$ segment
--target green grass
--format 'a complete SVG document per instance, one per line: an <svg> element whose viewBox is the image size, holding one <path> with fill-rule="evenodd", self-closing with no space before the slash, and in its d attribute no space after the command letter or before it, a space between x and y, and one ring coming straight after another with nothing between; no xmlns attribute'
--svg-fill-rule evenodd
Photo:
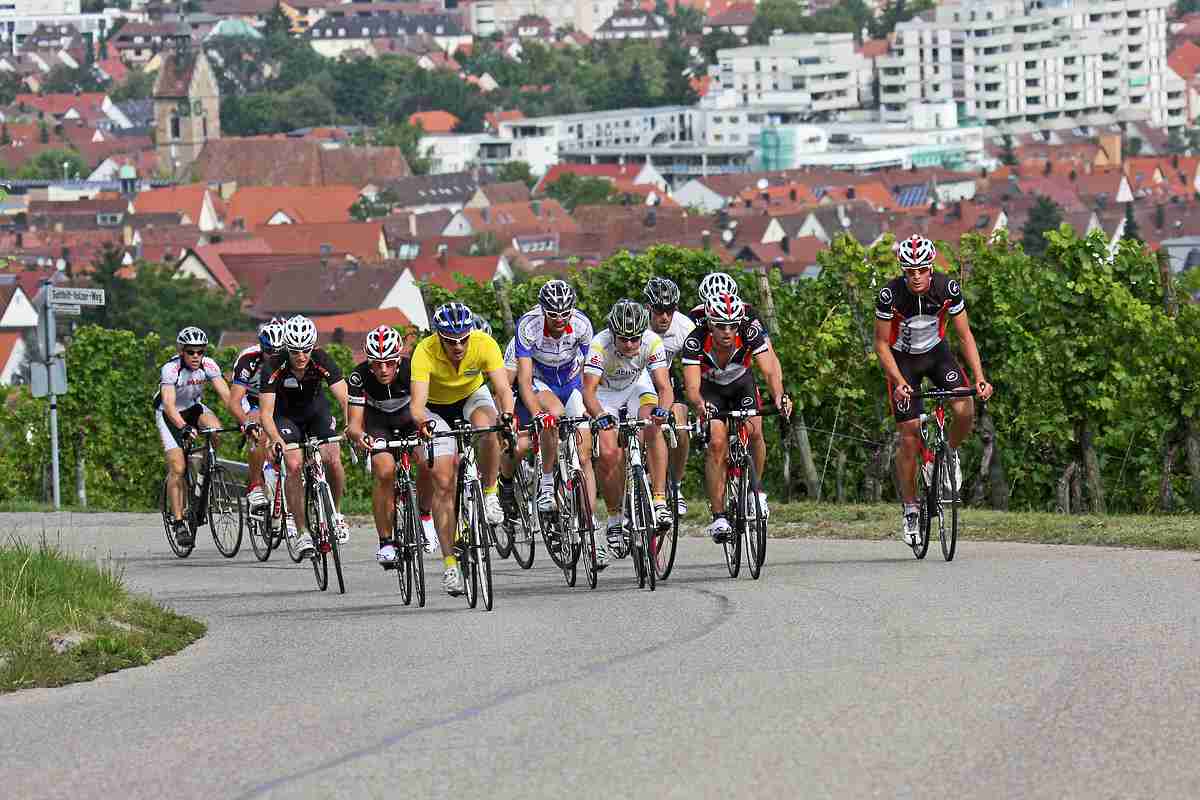
<svg viewBox="0 0 1200 800"><path fill-rule="evenodd" d="M960 540L977 540L1055 544L1092 545L1182 550L1200 550L1200 518L1195 515L1069 515L1031 512L1006 512L965 507L960 512ZM795 503L789 504L773 503L771 507L771 536L801 538L878 539L896 538L900 520L897 504L862 505L858 504ZM688 518L690 534L700 535L709 518L695 509L703 503L693 502Z"/></svg>
<svg viewBox="0 0 1200 800"><path fill-rule="evenodd" d="M0 501L0 513L54 513L53 503L20 499ZM83 507L63 503L60 512L86 513L101 513L110 509L94 507ZM154 509L140 509L149 511Z"/></svg>
<svg viewBox="0 0 1200 800"><path fill-rule="evenodd" d="M178 651L205 634L205 624L171 612L151 600L130 595L123 586L122 574L111 565L81 561L44 542L37 546L15 540L0 549L0 693L31 687L46 687L93 679L102 674L143 664ZM76 644L57 653L53 641L65 639Z"/></svg>

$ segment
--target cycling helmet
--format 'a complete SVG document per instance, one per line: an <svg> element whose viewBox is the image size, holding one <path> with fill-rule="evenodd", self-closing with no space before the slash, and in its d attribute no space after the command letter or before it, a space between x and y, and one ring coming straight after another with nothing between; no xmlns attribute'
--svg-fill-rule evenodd
<svg viewBox="0 0 1200 800"><path fill-rule="evenodd" d="M902 267L909 268L931 266L937 256L937 252L932 242L927 238L918 234L913 234L912 236L896 244L894 248L897 257Z"/></svg>
<svg viewBox="0 0 1200 800"><path fill-rule="evenodd" d="M473 314L473 320L474 328L490 336L493 336L493 330L489 321L477 313Z"/></svg>
<svg viewBox="0 0 1200 800"><path fill-rule="evenodd" d="M699 286L698 293L702 302L707 305L710 300L718 298L723 294L730 294L736 297L739 292L738 284L728 275L720 272L714 272L707 275L703 278Z"/></svg>
<svg viewBox="0 0 1200 800"><path fill-rule="evenodd" d="M284 347L284 322L278 318L273 318L270 322L264 323L259 329L259 341L263 351L278 351Z"/></svg>
<svg viewBox="0 0 1200 800"><path fill-rule="evenodd" d="M467 333L474 329L473 314L470 308L464 304L456 302L450 302L439 306L435 311L433 317L433 327L438 333L457 336Z"/></svg>
<svg viewBox="0 0 1200 800"><path fill-rule="evenodd" d="M646 300L652 307L661 308L677 307L680 297L680 291L677 285L668 278L652 277L647 283L643 293Z"/></svg>
<svg viewBox="0 0 1200 800"><path fill-rule="evenodd" d="M302 315L295 315L287 320L284 326L284 346L291 350L309 350L315 346L317 339L317 332L316 327L312 320Z"/></svg>
<svg viewBox="0 0 1200 800"><path fill-rule="evenodd" d="M397 331L390 326L382 325L367 333L364 345L364 352L369 360L378 361L391 361L399 358L401 349L401 339Z"/></svg>
<svg viewBox="0 0 1200 800"><path fill-rule="evenodd" d="M574 288L564 280L555 279L549 281L540 288L538 296L539 303L544 311L556 314L566 314L576 307L576 294Z"/></svg>
<svg viewBox="0 0 1200 800"><path fill-rule="evenodd" d="M194 326L188 326L178 332L177 339L177 344L181 346L207 346L209 342L207 335L202 329Z"/></svg>
<svg viewBox="0 0 1200 800"><path fill-rule="evenodd" d="M724 293L718 297L710 299L705 305L705 316L710 322L725 324L742 322L745 318L745 303L735 295Z"/></svg>
<svg viewBox="0 0 1200 800"><path fill-rule="evenodd" d="M649 313L644 305L630 299L620 299L612 308L607 318L610 329L615 335L628 338L640 336L645 332L649 323Z"/></svg>

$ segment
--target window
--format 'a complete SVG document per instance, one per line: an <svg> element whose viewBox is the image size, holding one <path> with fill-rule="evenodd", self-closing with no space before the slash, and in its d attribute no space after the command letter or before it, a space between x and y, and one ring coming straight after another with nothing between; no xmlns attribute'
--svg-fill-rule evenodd
<svg viewBox="0 0 1200 800"><path fill-rule="evenodd" d="M181 129L180 118L176 116L172 116L170 121L171 139L181 139Z"/></svg>

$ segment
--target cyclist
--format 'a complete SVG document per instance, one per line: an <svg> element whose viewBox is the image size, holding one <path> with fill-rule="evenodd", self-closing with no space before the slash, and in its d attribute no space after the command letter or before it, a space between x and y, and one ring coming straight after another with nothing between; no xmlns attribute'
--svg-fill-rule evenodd
<svg viewBox="0 0 1200 800"><path fill-rule="evenodd" d="M267 459L266 438L259 423L259 397L262 374L272 372L271 360L278 357L283 347L283 320L274 318L259 328L258 343L242 350L235 360L230 395L227 406L239 424L250 445L248 456L248 481L246 494L249 508L254 512L260 512L268 504L262 487L265 483L263 466Z"/></svg>
<svg viewBox="0 0 1200 800"><path fill-rule="evenodd" d="M680 295L679 287L672 280L653 276L647 283L643 293L650 312L650 329L661 337L666 351L668 370L682 349L684 341L696 326L692 319L678 310ZM670 478L678 489L683 479L687 462L690 438L686 430L679 430L677 434L677 446L670 451L669 462ZM671 409L676 422L681 426L687 423L687 407L682 401L683 392L681 383L672 375L673 394L676 400ZM677 513L681 516L686 514L688 505L680 489L676 494L678 501Z"/></svg>
<svg viewBox="0 0 1200 800"><path fill-rule="evenodd" d="M706 308L709 301L719 299L722 294L730 294L739 297L739 287L732 277L724 273L715 272L706 275L699 285L698 293L701 302L689 312L689 316L699 325L707 316ZM760 418L752 418L747 421L747 428L750 438L750 450L759 476L765 475L767 450ZM770 339L769 331L758 316L753 306L743 301L747 319L751 326L756 326L761 332L767 347L768 358L775 363L774 369L781 373L781 366ZM760 508L765 515L769 515L765 493L760 493Z"/></svg>
<svg viewBox="0 0 1200 800"><path fill-rule="evenodd" d="M513 397L499 346L489 335L475 329L471 310L462 303L450 302L436 308L432 321L435 334L424 339L416 347L412 355L410 413L420 435L430 437L435 432L448 431L465 420L475 427L487 427L496 424L498 402L503 424L513 425ZM462 576L454 552L456 476L455 463L456 444L452 439L436 439L433 473L432 507L445 565L443 588L453 597L463 592ZM497 482L500 454L498 438L492 434L480 437L479 460L487 523L503 524L504 516L497 494ZM484 385L485 379L490 383L492 392ZM426 424L431 421L435 424L432 430Z"/></svg>
<svg viewBox="0 0 1200 800"><path fill-rule="evenodd" d="M207 356L208 337L202 329L188 325L177 334L178 353L160 368L160 387L154 398L156 424L164 450L167 469L167 492L172 512L175 541L183 547L192 546L194 539L191 529L183 520L183 508L186 460L182 446L195 440L198 427L218 428L221 422L202 401L205 383L211 383L222 402L228 403L229 388L216 362Z"/></svg>
<svg viewBox="0 0 1200 800"><path fill-rule="evenodd" d="M888 382L889 396L900 437L895 469L903 506L901 537L906 544L917 545L920 534L916 486L916 468L922 445L919 422L924 403L914 395L925 377L941 390L967 386L966 377L945 339L947 318L952 320L980 400L987 400L993 392L982 367L978 349L969 324L960 284L945 274L932 271L937 252L932 242L918 233L894 246L904 276L892 279L880 290L876 304L875 349ZM955 416L949 436L956 485L961 486L961 470L957 449L972 431L974 419L974 399L967 397L950 401Z"/></svg>
<svg viewBox="0 0 1200 800"><path fill-rule="evenodd" d="M620 546L625 521L623 512L624 466L614 427L620 409L627 408L629 416L653 420L657 425L643 430L649 465L655 515L658 525L664 529L672 524L672 515L666 504L667 453L659 425L669 420L673 397L666 354L661 337L649 329L649 313L644 305L630 299L622 299L613 306L607 318L608 327L593 338L584 368L583 401L601 440L600 472L597 477L603 491L608 510L607 539L610 547Z"/></svg>
<svg viewBox="0 0 1200 800"><path fill-rule="evenodd" d="M297 314L286 321L284 327L284 343L286 357L273 363L273 370L260 387L260 420L273 451L279 450L289 443L302 443L307 437L328 438L337 435L337 424L320 384L326 384L340 405L344 418L348 418L348 389L340 368L324 350L316 347L317 331L314 323L306 317ZM312 554L313 544L307 532L298 536L297 531L306 529L303 482L303 450L295 449L283 453L286 470L285 490L290 511L286 523L288 537L297 537L297 547L302 556ZM335 507L339 505L346 482L338 442L322 444L320 450L333 495ZM338 541L343 543L349 540L349 527L343 515L335 509L335 524Z"/></svg>
<svg viewBox="0 0 1200 800"><path fill-rule="evenodd" d="M367 451L375 439L390 440L395 432L402 436L410 436L415 432L408 406L410 401L410 359L402 357L402 341L398 332L390 326L382 325L367 334L363 347L366 359L352 370L347 378L349 411L347 433L349 440ZM396 462L391 452L378 452L371 457L371 466L374 479L372 497L373 515L379 542L376 558L381 565L394 564L399 555L391 542L395 512L394 493Z"/></svg>
<svg viewBox="0 0 1200 800"><path fill-rule="evenodd" d="M756 362L766 378L774 404L785 418L790 417L792 406L790 398L784 393L777 359L771 357L762 327L748 317L744 302L734 295L726 293L706 303L706 317L685 340L682 359L686 396L701 421L709 426L709 441L706 450L706 482L712 518L708 531L714 542L723 542L732 529L725 515L725 463L728 442L725 423L711 418L716 414L736 410L748 410L760 407L760 396L751 367ZM765 516L765 496L759 485L756 489Z"/></svg>

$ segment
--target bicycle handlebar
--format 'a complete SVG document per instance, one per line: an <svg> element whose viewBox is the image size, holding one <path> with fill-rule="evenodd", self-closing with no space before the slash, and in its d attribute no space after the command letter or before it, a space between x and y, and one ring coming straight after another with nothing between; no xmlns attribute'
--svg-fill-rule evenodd
<svg viewBox="0 0 1200 800"><path fill-rule="evenodd" d="M749 419L747 418L773 416L779 414L779 409L774 406L769 406L763 409L751 409L743 411L736 410L718 413L709 417L710 420Z"/></svg>
<svg viewBox="0 0 1200 800"><path fill-rule="evenodd" d="M196 429L196 433L200 435L208 435L235 432L241 432L239 427L228 428L224 427L219 427L217 428L206 428Z"/></svg>
<svg viewBox="0 0 1200 800"><path fill-rule="evenodd" d="M959 387L949 390L935 389L913 395L918 398L949 399L973 397L978 393L976 387Z"/></svg>

